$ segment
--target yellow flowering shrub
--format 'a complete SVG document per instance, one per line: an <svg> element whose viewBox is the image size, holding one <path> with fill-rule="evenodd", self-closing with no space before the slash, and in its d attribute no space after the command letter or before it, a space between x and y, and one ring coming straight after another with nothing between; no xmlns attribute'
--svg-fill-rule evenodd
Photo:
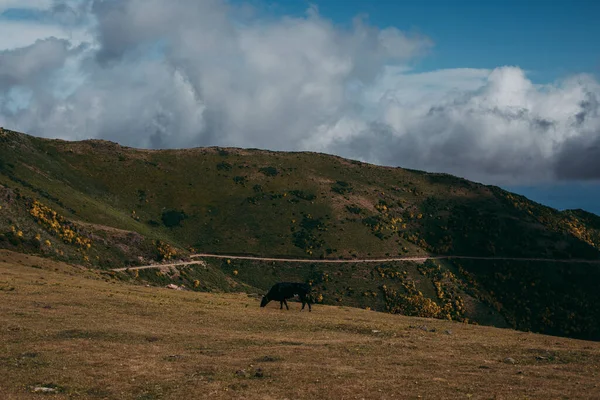
<svg viewBox="0 0 600 400"><path fill-rule="evenodd" d="M74 244L83 249L87 249L91 248L92 242L89 238L81 235L79 231L75 228L74 224L64 218L55 211L36 200L32 204L29 211L30 214L36 221L40 225L51 234L60 238L64 242L68 244Z"/></svg>
<svg viewBox="0 0 600 400"><path fill-rule="evenodd" d="M172 246L167 243L166 243L162 241L158 240L154 242L155 244L156 249L158 253L158 258L161 260L168 260L173 258L177 256L177 250Z"/></svg>
<svg viewBox="0 0 600 400"><path fill-rule="evenodd" d="M401 288L400 291L383 284L380 288L384 295L387 312L413 316L464 321L464 300L457 294L454 283L457 278L449 271L444 271L437 265L427 263L418 267L420 271L424 276L431 278L435 288L438 301L426 297L417 288L414 281L408 278L406 271L401 272L379 267L375 271L383 277L399 279Z"/></svg>

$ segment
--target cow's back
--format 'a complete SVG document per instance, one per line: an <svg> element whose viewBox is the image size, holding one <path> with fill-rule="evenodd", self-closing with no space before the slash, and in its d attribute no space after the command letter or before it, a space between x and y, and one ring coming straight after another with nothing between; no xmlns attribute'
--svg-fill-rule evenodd
<svg viewBox="0 0 600 400"><path fill-rule="evenodd" d="M306 294L310 291L310 287L308 284L291 282L281 282L274 285L270 290L268 294L271 299L278 300L282 300L285 298L290 298L297 294Z"/></svg>

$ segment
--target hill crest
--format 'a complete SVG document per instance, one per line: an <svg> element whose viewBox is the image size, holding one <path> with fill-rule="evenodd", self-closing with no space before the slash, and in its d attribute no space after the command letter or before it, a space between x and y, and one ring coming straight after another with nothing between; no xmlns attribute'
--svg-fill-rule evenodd
<svg viewBox="0 0 600 400"><path fill-rule="evenodd" d="M488 257L600 260L600 227L598 216L580 211L560 212L494 186L483 185L448 175L373 165L318 153L291 153L214 147L178 150L139 150L104 141L73 142L42 139L5 130L0 135L0 247L104 269L141 265L156 261L184 259L194 252L308 259L359 259L438 255ZM441 262L421 270L415 265L391 265L344 267L325 270L315 267L280 266L281 272L257 263L215 265L212 288L230 289L230 281L266 290L275 278L291 278L315 282L324 301L420 315L430 306L437 313L460 296L470 310L461 317L483 321L482 312L500 313L510 327L583 337L600 337L596 323L600 318L598 293L589 283L600 277L598 268L569 265L466 260ZM156 283L168 278L141 274L144 281ZM193 287L195 280L177 276ZM251 274L242 273L241 268L250 268ZM269 279L255 279L266 274ZM405 271L408 279L399 277Z"/></svg>

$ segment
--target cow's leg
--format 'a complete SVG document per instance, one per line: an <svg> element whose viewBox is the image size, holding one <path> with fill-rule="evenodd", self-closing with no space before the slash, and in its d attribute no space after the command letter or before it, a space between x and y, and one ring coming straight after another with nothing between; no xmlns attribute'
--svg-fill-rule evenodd
<svg viewBox="0 0 600 400"><path fill-rule="evenodd" d="M299 295L300 299L302 303L302 307L301 310L304 310L307 300L306 301L306 296L302 295Z"/></svg>
<svg viewBox="0 0 600 400"><path fill-rule="evenodd" d="M280 311L283 307L283 301L280 301Z"/></svg>
<svg viewBox="0 0 600 400"><path fill-rule="evenodd" d="M287 303L286 299L284 299L283 302L285 305L287 310L289 310L289 307Z"/></svg>

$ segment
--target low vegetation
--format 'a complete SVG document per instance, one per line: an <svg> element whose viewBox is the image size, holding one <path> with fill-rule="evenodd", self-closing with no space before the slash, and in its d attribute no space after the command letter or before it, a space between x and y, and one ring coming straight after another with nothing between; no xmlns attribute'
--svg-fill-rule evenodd
<svg viewBox="0 0 600 400"><path fill-rule="evenodd" d="M399 168L385 168L317 153L282 153L257 150L210 148L175 150L138 150L99 140L72 142L42 139L3 129L0 139L0 247L102 270L182 260L192 252L319 259L363 259L436 254L496 257L519 257L598 260L600 256L600 217L578 210L560 212L501 189L442 174L432 174ZM597 265L543 262L472 261L417 265L412 263L307 265L252 263L213 264L209 270L213 277L208 285L201 279L207 272L198 266L176 276L174 282L196 290L264 290L277 279L286 277L314 283L315 294L323 303L486 324L587 339L599 339L600 303L595 285L600 273ZM174 278L166 272L139 270L119 278L160 285Z"/></svg>
<svg viewBox="0 0 600 400"><path fill-rule="evenodd" d="M563 398L592 399L597 397L600 365L600 344L442 320L400 316L346 307L315 305L311 313L300 311L301 304L290 302L290 311L279 311L279 303L260 308L257 293L207 293L132 285L101 271L76 267L44 258L0 251L0 342L4 345L0 360L0 397L8 399L70 398L177 399L195 396L219 399L242 398L292 398L296 399L339 398L391 399L396 398L527 398L532 399Z"/></svg>

